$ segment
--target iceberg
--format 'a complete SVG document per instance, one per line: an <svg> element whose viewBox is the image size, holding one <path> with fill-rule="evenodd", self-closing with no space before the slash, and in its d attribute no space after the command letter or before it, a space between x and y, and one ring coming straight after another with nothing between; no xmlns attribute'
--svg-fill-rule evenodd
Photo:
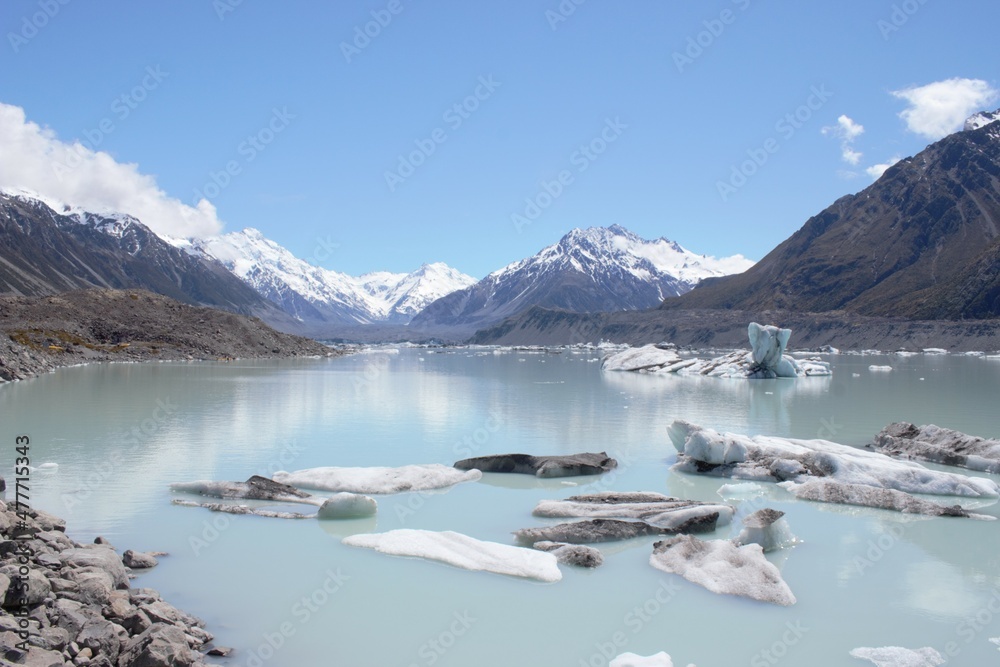
<svg viewBox="0 0 1000 667"><path fill-rule="evenodd" d="M611 660L608 667L673 667L673 663L671 658L666 652L660 652L650 656L640 656L634 653L628 652L619 655Z"/></svg>
<svg viewBox="0 0 1000 667"><path fill-rule="evenodd" d="M784 329L771 325L761 325L755 322L751 322L748 327L748 335L752 350L753 363L749 370L748 377L755 378L773 378L780 377L791 378L798 377L798 372L792 360L783 356L792 332L788 329Z"/></svg>
<svg viewBox="0 0 1000 667"><path fill-rule="evenodd" d="M360 534L347 537L341 541L345 545L372 549L390 555L416 557L438 561L460 568L539 580L545 582L556 582L562 578L555 555L543 551L480 540L452 531L439 532L415 529L398 529L382 533Z"/></svg>
<svg viewBox="0 0 1000 667"><path fill-rule="evenodd" d="M608 371L624 371L661 374L698 375L726 378L792 378L808 376L831 376L830 364L817 358L797 359L784 355L792 330L752 322L748 327L748 336L752 349L735 351L709 360L697 358L683 358L674 348L657 345L651 345L623 350L604 358L602 369Z"/></svg>
<svg viewBox="0 0 1000 667"><path fill-rule="evenodd" d="M986 439L933 425L916 426L906 422L897 422L887 426L876 435L869 448L896 458L919 460L1000 475L1000 440Z"/></svg>
<svg viewBox="0 0 1000 667"><path fill-rule="evenodd" d="M284 484L334 492L347 492L369 494L388 494L444 488L463 482L479 480L483 474L478 470L463 471L441 464L427 464L396 467L319 467L292 472L278 471L273 476L274 480Z"/></svg>
<svg viewBox="0 0 1000 667"><path fill-rule="evenodd" d="M796 598L774 565L767 560L760 545L754 544L738 546L727 540L704 541L689 535L683 535L655 543L650 563L655 568L678 575L715 593L735 595L775 604L787 606L796 603Z"/></svg>
<svg viewBox="0 0 1000 667"><path fill-rule="evenodd" d="M873 648L864 647L851 650L850 656L867 660L879 667L935 667L945 664L946 660L939 652L932 648L926 647L914 650L900 647L887 647Z"/></svg>
<svg viewBox="0 0 1000 667"><path fill-rule="evenodd" d="M597 453L582 453L570 455L544 456L536 456L521 454L490 455L460 460L454 464L455 468L462 470L478 470L482 472L515 473L534 475L543 478L550 478L601 474L617 467L617 461L603 452Z"/></svg>
<svg viewBox="0 0 1000 667"><path fill-rule="evenodd" d="M758 544L765 553L795 544L798 540L792 533L784 517L784 512L768 508L764 508L749 515L743 519L743 529L734 542L737 546L752 544Z"/></svg>
<svg viewBox="0 0 1000 667"><path fill-rule="evenodd" d="M778 485L795 494L796 498L822 502L861 506L891 510L900 512L933 516L947 516L973 518L983 520L996 520L993 516L971 513L958 505L946 506L919 498L908 493L892 489L878 488L864 485L843 483L828 479L811 479L802 483L783 482Z"/></svg>
<svg viewBox="0 0 1000 667"><path fill-rule="evenodd" d="M316 516L320 519L354 519L374 516L377 512L377 501L369 496L347 492L339 492L326 499L320 507Z"/></svg>
<svg viewBox="0 0 1000 667"><path fill-rule="evenodd" d="M685 361L674 348L662 348L651 344L637 348L629 348L606 357L602 364L602 369L609 371L629 371L633 372L655 370L659 370ZM698 360L690 360L694 362Z"/></svg>
<svg viewBox="0 0 1000 667"><path fill-rule="evenodd" d="M717 525L726 525L731 522L735 509L729 504L682 500L656 493L631 493L605 492L596 494L572 496L564 500L541 500L532 512L534 516L548 518L596 518L640 520L656 527L680 532L681 526L690 525L690 521L715 515Z"/></svg>
<svg viewBox="0 0 1000 667"><path fill-rule="evenodd" d="M752 437L728 433L721 433L681 420L675 420L668 429L668 434L679 455L675 470L692 473L704 473L753 481L786 481L803 482L813 478L829 478L843 483L890 489L911 493L976 497L1000 497L1000 486L993 480L931 470L915 462L897 460L883 454L823 440L800 440L759 435Z"/></svg>

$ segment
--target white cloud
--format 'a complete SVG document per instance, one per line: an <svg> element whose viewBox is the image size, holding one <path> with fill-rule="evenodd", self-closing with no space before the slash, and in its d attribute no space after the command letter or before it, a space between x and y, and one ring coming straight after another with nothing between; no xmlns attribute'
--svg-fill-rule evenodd
<svg viewBox="0 0 1000 667"><path fill-rule="evenodd" d="M908 130L932 140L937 140L960 129L967 117L993 103L1000 97L1000 93L983 80L959 78L953 78L917 87L912 87L892 92L893 96L907 101L910 106L898 115L906 122Z"/></svg>
<svg viewBox="0 0 1000 667"><path fill-rule="evenodd" d="M158 187L153 177L139 172L138 165L120 163L104 151L95 151L79 142L69 144L58 139L53 131L28 121L22 108L0 103L0 188L28 190L50 199L95 212L124 212L136 217L158 234L176 237L198 237L214 235L220 232L223 225L217 216L215 206L203 199L194 207L169 196Z"/></svg>
<svg viewBox="0 0 1000 667"><path fill-rule="evenodd" d="M886 170L900 161L901 157L897 156L893 156L884 163L874 165L867 167L865 171L874 180L876 180L882 176Z"/></svg>
<svg viewBox="0 0 1000 667"><path fill-rule="evenodd" d="M854 150L849 147L844 147L842 150L842 159L852 165L857 165L860 161L863 155L863 153Z"/></svg>
<svg viewBox="0 0 1000 667"><path fill-rule="evenodd" d="M841 146L841 156L844 161L853 165L857 165L860 161L863 155L862 153L853 149L852 144L864 131L863 125L857 123L852 119L845 115L840 115L837 120L837 125L831 126L823 127L821 131L823 135L831 135L839 138Z"/></svg>

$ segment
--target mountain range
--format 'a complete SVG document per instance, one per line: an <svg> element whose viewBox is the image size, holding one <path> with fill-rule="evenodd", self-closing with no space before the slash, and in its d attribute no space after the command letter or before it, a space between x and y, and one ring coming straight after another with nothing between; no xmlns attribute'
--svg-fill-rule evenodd
<svg viewBox="0 0 1000 667"><path fill-rule="evenodd" d="M694 253L667 239L645 240L619 225L572 230L554 244L527 258L508 265L473 285L456 291L430 304L410 322L413 328L446 328L468 334L535 306L582 312L637 310L655 307L667 298L688 292L703 279L742 272L754 264L740 255L720 259Z"/></svg>
<svg viewBox="0 0 1000 667"><path fill-rule="evenodd" d="M381 324L406 324L421 310L433 301L454 291L475 283L475 279L441 263L425 264L412 273L375 272L356 277L315 266L294 256L290 251L265 237L256 229L249 228L241 231L192 242L194 250L217 260L242 281L300 321L336 325Z"/></svg>
<svg viewBox="0 0 1000 667"><path fill-rule="evenodd" d="M552 335L569 320L557 313L574 313L572 330L659 330L641 324L642 317L676 319L683 313L722 311L747 314L772 311L851 314L863 317L954 320L1000 318L1000 110L971 116L964 128L891 167L870 187L840 199L818 214L756 264L739 255L720 259L696 254L667 239L645 240L619 225L575 229L536 254L503 267L478 281L441 263L425 264L412 273L375 272L356 277L309 264L253 229L198 240L161 238L131 215L87 212L25 192L0 192L0 293L38 297L91 287L149 290L191 304L206 305L258 317L280 330L331 338L337 331L395 327L397 337L418 339L442 335L458 341L478 330L477 341L508 342L515 331L521 342ZM693 339L710 340L696 330Z"/></svg>
<svg viewBox="0 0 1000 667"><path fill-rule="evenodd" d="M373 272L356 277L310 264L252 228L204 239L179 239L158 236L131 215L86 212L30 193L0 193L0 293L29 296L44 296L89 287L146 289L188 303L213 306L258 317L281 330L324 338L369 336L373 327L396 338L443 336L454 340L536 305L588 312L652 308L668 297L686 292L704 279L744 270L753 264L741 256L719 259L694 253L667 239L644 240L619 225L573 230L537 254L508 265L478 281L442 263L424 264L412 273Z"/></svg>

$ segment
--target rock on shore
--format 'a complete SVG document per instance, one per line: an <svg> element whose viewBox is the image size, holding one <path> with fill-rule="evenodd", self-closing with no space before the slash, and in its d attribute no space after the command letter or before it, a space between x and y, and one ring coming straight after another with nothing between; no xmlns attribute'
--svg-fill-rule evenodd
<svg viewBox="0 0 1000 667"><path fill-rule="evenodd" d="M129 570L118 553L105 542L82 546L65 535L65 522L41 511L29 509L19 518L14 506L0 501L0 663L41 667L72 665L99 667L189 667L206 664L199 651L214 638L203 629L203 622L165 602L155 590L129 587ZM136 567L151 567L157 563L151 555L127 551L124 560Z"/></svg>

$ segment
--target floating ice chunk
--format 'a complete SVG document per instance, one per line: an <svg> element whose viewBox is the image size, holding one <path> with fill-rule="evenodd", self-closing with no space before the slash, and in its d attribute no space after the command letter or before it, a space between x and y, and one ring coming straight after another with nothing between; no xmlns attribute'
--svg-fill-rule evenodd
<svg viewBox="0 0 1000 667"><path fill-rule="evenodd" d="M870 365L868 370L872 372L889 372L893 370L891 366L887 365Z"/></svg>
<svg viewBox="0 0 1000 667"><path fill-rule="evenodd" d="M1000 647L1000 637L995 637L997 638L990 638L989 641L995 644L999 647ZM1000 650L1000 648L997 649Z"/></svg>
<svg viewBox="0 0 1000 667"><path fill-rule="evenodd" d="M364 495L347 492L339 492L324 501L317 513L317 519L352 519L373 516L377 513L377 503L375 499Z"/></svg>
<svg viewBox="0 0 1000 667"><path fill-rule="evenodd" d="M708 503L697 501L682 500L656 493L631 493L606 492L596 494L573 496L565 500L541 500L533 511L534 516L552 518L592 518L637 519L657 527L672 530L677 530L697 519L716 515L716 525L727 525L731 520L735 510L732 506L720 503Z"/></svg>
<svg viewBox="0 0 1000 667"><path fill-rule="evenodd" d="M478 470L463 471L441 464L427 464L396 467L320 467L291 472L279 471L272 476L275 480L284 484L335 492L348 492L370 494L386 494L444 488L463 482L479 480L483 474Z"/></svg>
<svg viewBox="0 0 1000 667"><path fill-rule="evenodd" d="M697 358L683 358L671 347L652 345L628 349L611 355L604 359L602 369L610 371L629 371L661 374L700 375L723 378L763 378L817 376L831 376L830 364L817 358L798 360L784 354L791 330L751 323L748 327L748 335L752 348L750 352L739 350L708 360Z"/></svg>
<svg viewBox="0 0 1000 667"><path fill-rule="evenodd" d="M37 470L54 470L59 468L59 464L55 462L45 462L36 467Z"/></svg>
<svg viewBox="0 0 1000 667"><path fill-rule="evenodd" d="M611 660L608 667L673 667L673 663L671 658L666 652L660 652L650 656L641 656L631 652L627 652L619 655Z"/></svg>
<svg viewBox="0 0 1000 667"><path fill-rule="evenodd" d="M892 457L926 461L946 465L956 466L978 471L1000 474L1000 440L985 439L933 425L916 426L906 422L898 422L889 425L876 435L869 447Z"/></svg>
<svg viewBox="0 0 1000 667"><path fill-rule="evenodd" d="M856 658L869 660L878 667L935 667L945 664L946 660L939 652L932 648L926 647L914 650L900 647L889 647L873 648L863 647L851 650L850 655Z"/></svg>
<svg viewBox="0 0 1000 667"><path fill-rule="evenodd" d="M828 479L811 479L799 484L792 482L783 482L778 485L794 494L797 498L822 502L871 507L901 512L934 516L949 516L973 518L984 520L995 520L993 516L970 513L958 505L946 506L922 499L901 491L854 484L847 484Z"/></svg>
<svg viewBox="0 0 1000 667"><path fill-rule="evenodd" d="M778 377L793 378L799 375L792 361L783 357L786 348L792 332L790 329L782 329L772 325L761 325L755 322L751 322L748 327L748 335L752 350L753 364L749 370L749 377L756 378L773 378Z"/></svg>
<svg viewBox="0 0 1000 667"><path fill-rule="evenodd" d="M652 344L637 348L630 348L604 358L601 369L609 371L643 371L654 370L683 361L675 349L663 349Z"/></svg>
<svg viewBox="0 0 1000 667"><path fill-rule="evenodd" d="M369 548L390 555L418 557L442 562L460 568L477 571L484 571L551 582L559 581L562 577L556 555L538 550L479 540L453 531L440 532L412 529L398 529L382 533L352 535L343 539L343 543L350 546Z"/></svg>
<svg viewBox="0 0 1000 667"><path fill-rule="evenodd" d="M703 429L687 422L676 420L668 428L668 434L673 444L683 443L683 447L677 447L679 451L688 456L702 462L715 465L721 465L746 461L747 449L745 438L718 433L709 429Z"/></svg>
<svg viewBox="0 0 1000 667"><path fill-rule="evenodd" d="M946 355L950 353L947 349L939 348L925 348L922 350L925 355Z"/></svg>
<svg viewBox="0 0 1000 667"><path fill-rule="evenodd" d="M738 546L750 544L759 544L765 553L792 545L798 541L790 529L784 517L784 512L768 508L764 508L753 513L743 519L744 528L734 542Z"/></svg>
<svg viewBox="0 0 1000 667"><path fill-rule="evenodd" d="M824 440L798 440L759 435L753 437L719 432L677 419L668 429L668 434L679 455L675 469L683 472L702 473L759 481L791 481L802 482L814 477L834 479L838 482L899 490L910 493L980 497L1000 497L1000 486L993 480L931 470L915 462L897 460L880 453L868 451Z"/></svg>
<svg viewBox="0 0 1000 667"><path fill-rule="evenodd" d="M703 541L687 534L655 543L650 563L655 568L682 576L687 580L716 593L736 595L781 605L790 605L796 602L795 596L781 576L777 568L765 558L762 548L757 544L738 546L727 540Z"/></svg>
<svg viewBox="0 0 1000 667"><path fill-rule="evenodd" d="M729 499L735 499L747 497L757 497L765 494L766 490L764 486L755 482L745 482L741 483L734 483L724 484L718 489L718 493L722 498Z"/></svg>

